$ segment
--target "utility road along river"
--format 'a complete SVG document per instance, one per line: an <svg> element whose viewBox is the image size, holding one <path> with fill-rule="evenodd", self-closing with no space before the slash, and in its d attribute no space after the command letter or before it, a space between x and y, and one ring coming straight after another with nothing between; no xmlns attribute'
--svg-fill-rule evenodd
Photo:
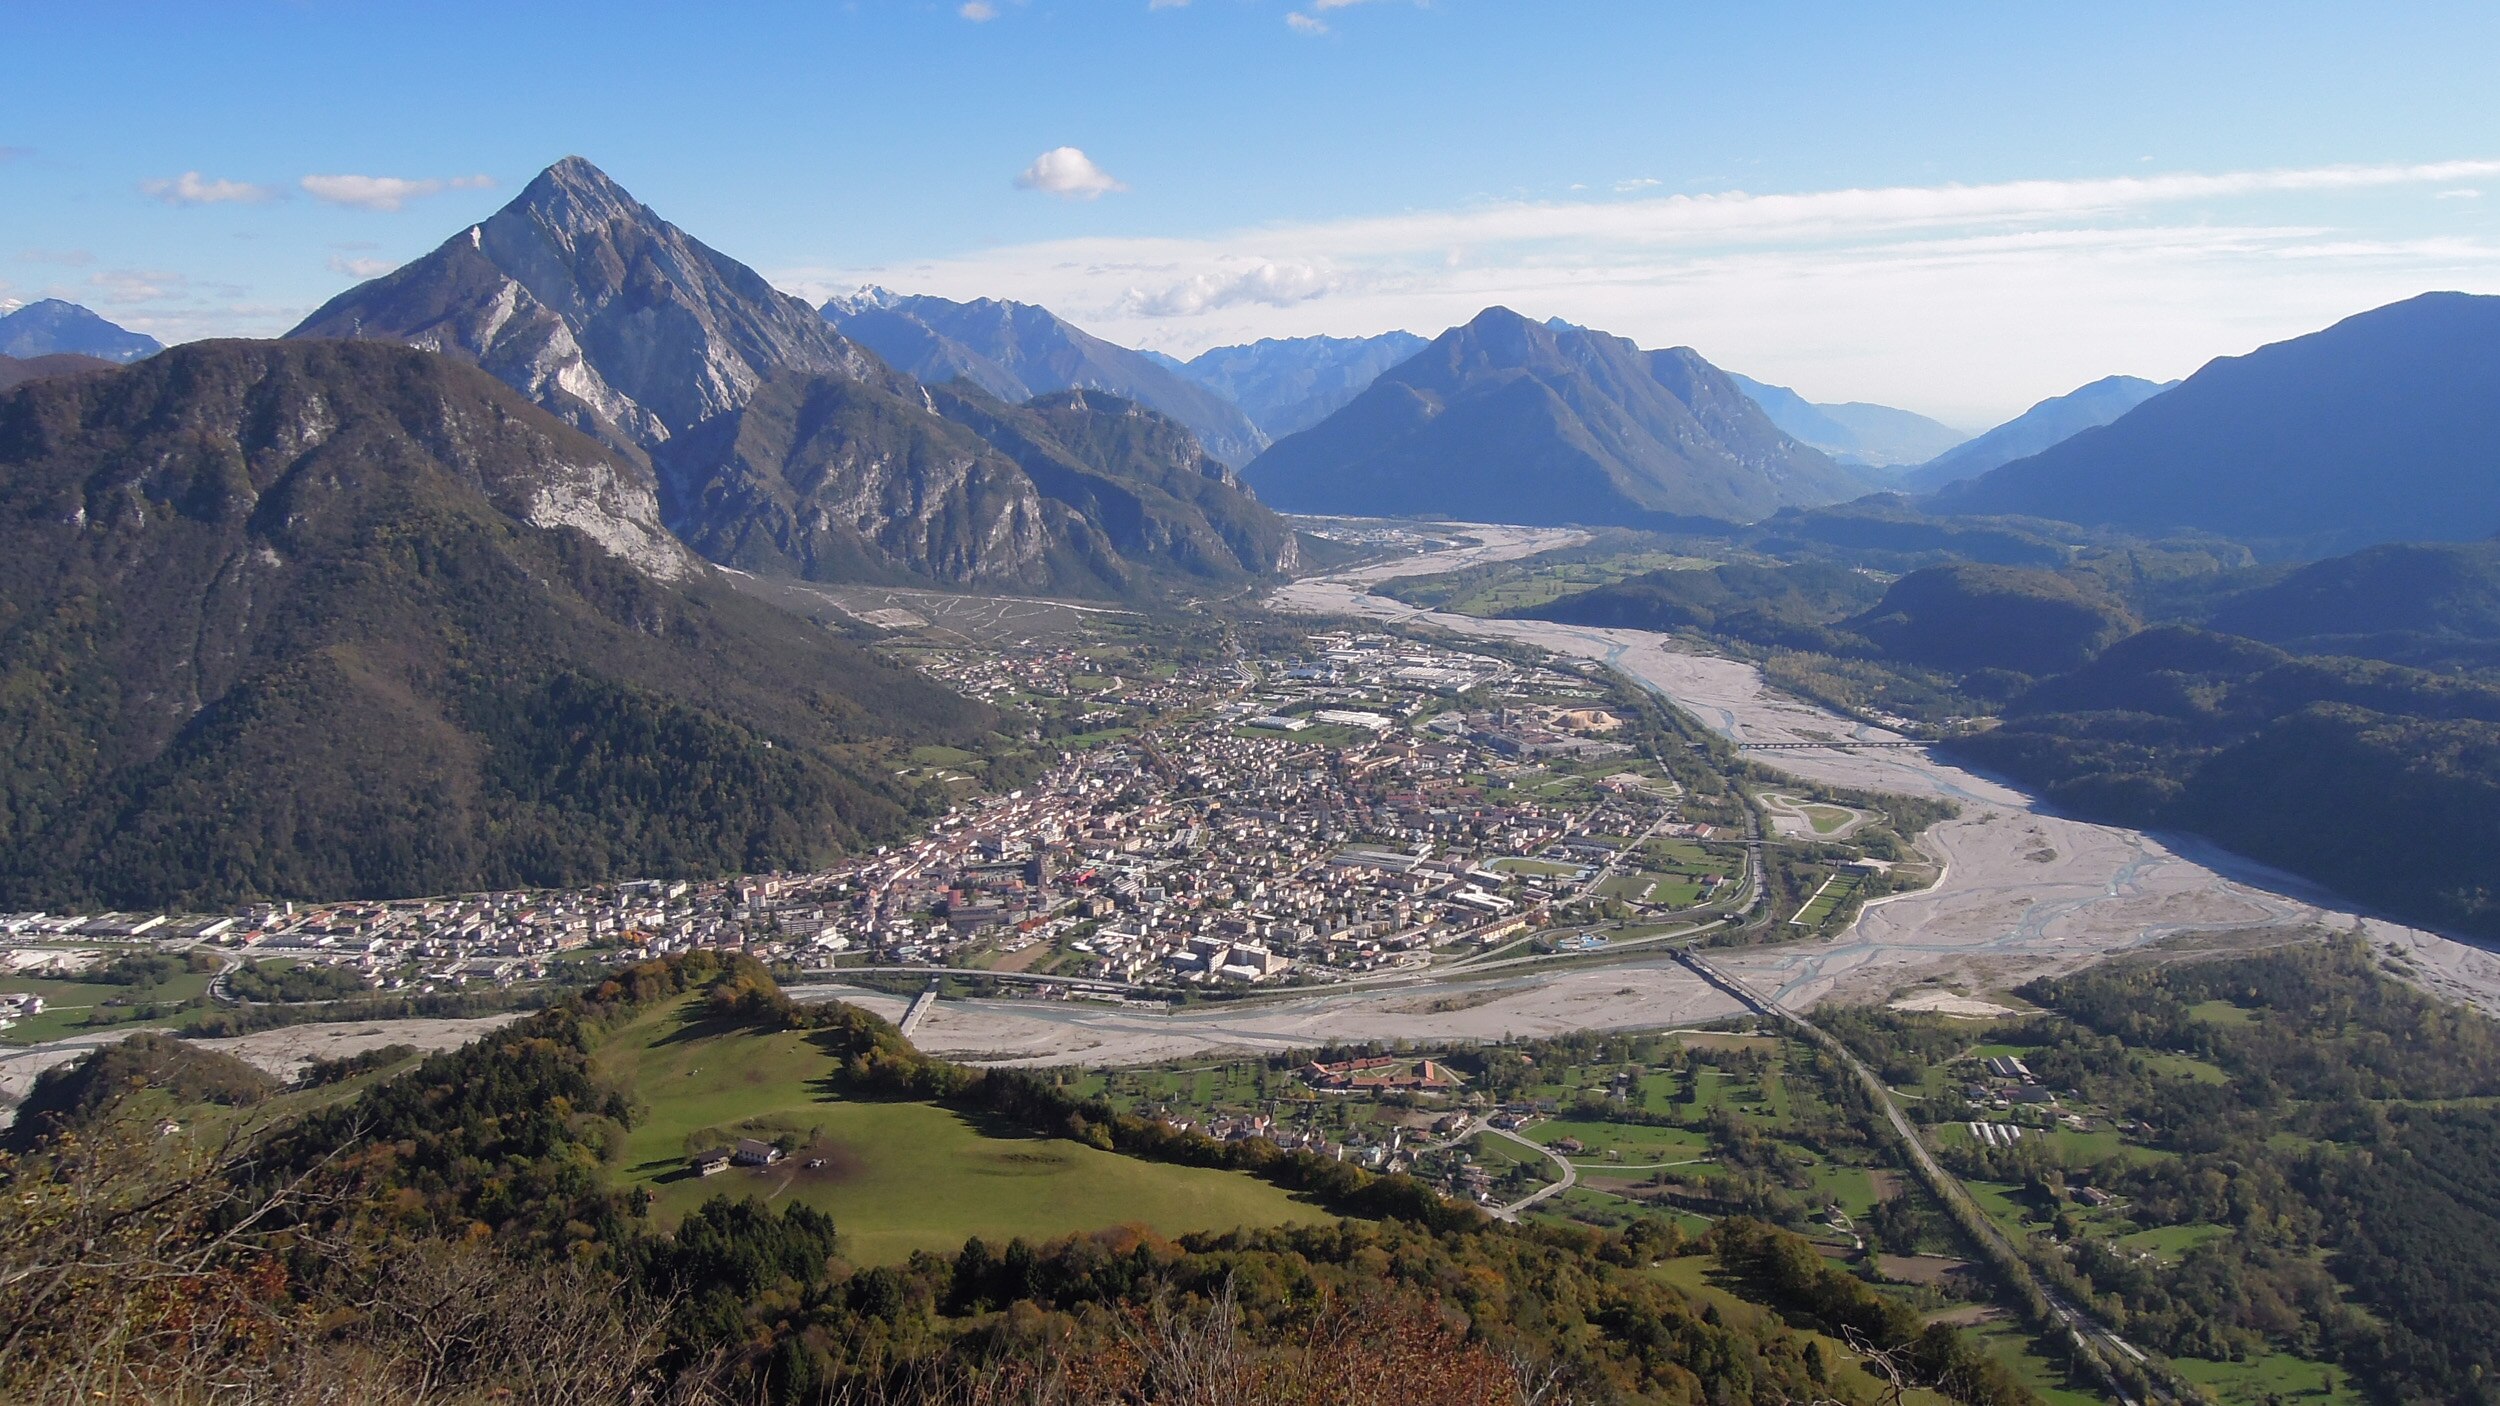
<svg viewBox="0 0 2500 1406"><path fill-rule="evenodd" d="M2425 986L2500 1013L2500 955L2370 917L2292 877L2195 843L2050 815L2021 791L1934 759L1923 748L1878 751L1800 750L1756 755L1797 776L1858 788L1951 799L1961 814L1930 829L1921 844L1946 865L1936 887L1872 903L1849 931L1833 939L1717 952L1716 964L1794 1009L1829 998L1869 1001L1927 982L1986 991L2183 933L2355 928L2402 955ZM994 1062L1130 1062L1222 1049L1275 1049L1352 1039L1495 1039L1585 1028L1670 1026L1735 1013L1735 1004L1661 956L1602 966L1571 966L1488 981L1432 980L1158 1014L1081 1002L941 1001L918 1026L917 1041L932 1052ZM1295 582L1275 591L1270 604L1284 611L1422 622L1463 634L1525 641L1564 655L1607 662L1738 742L1893 740L1894 735L1771 690L1750 663L1691 652L1664 635L1523 621L1491 621L1421 610L1368 592L1375 582L1530 554L1578 539L1570 530L1483 526L1464 529L1482 543ZM906 1001L845 990L840 994L895 1017Z"/></svg>

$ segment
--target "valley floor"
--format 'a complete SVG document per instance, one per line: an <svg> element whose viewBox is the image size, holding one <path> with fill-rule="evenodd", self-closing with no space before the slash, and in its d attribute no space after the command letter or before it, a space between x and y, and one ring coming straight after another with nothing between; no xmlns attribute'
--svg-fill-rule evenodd
<svg viewBox="0 0 2500 1406"><path fill-rule="evenodd" d="M1873 902L1853 927L1833 940L1724 951L1716 960L1759 990L1798 1010L1828 999L1869 1000L1930 983L1984 993L2188 933L2230 934L2243 944L2355 927L2404 957L2416 980L2443 995L2500 1012L2500 955L2367 915L2295 878L2194 842L2057 816L2014 788L1912 749L1855 752L1836 749L1773 752L1778 768L1818 783L1953 800L1962 814L1929 829L1921 844L1947 865L1934 888ZM1657 1027L1733 1014L1734 1005L1662 957L1500 981L1429 980L1257 1004L1148 1014L1105 1007L980 1000L941 1003L917 1030L924 1047L959 1058L1010 1063L1125 1063L1212 1049L1274 1049L1360 1039L1497 1039L1579 1029ZM1530 644L1617 667L1739 743L1898 740L1896 736L1771 689L1750 663L1687 651L1666 635L1520 620L1491 620L1418 609L1369 592L1371 583L1543 552L1578 539L1571 530L1469 526L1481 543L1290 583L1269 602L1284 611L1391 619ZM885 1014L900 1014L901 1001L843 993Z"/></svg>

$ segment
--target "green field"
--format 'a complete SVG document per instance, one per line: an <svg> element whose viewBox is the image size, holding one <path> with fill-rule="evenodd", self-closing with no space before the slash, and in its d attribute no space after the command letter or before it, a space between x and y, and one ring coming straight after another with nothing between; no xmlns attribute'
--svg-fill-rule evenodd
<svg viewBox="0 0 2500 1406"><path fill-rule="evenodd" d="M1858 811L1845 811L1839 806L1820 806L1816 803L1806 803L1798 808L1798 812L1819 836L1826 836L1858 818Z"/></svg>
<svg viewBox="0 0 2500 1406"><path fill-rule="evenodd" d="M1524 1135L1545 1146L1567 1137L1579 1140L1587 1150L1570 1156L1574 1163L1594 1170L1616 1164L1627 1167L1705 1159L1712 1155L1708 1136L1700 1130L1620 1124L1566 1117L1542 1121L1525 1130ZM1609 1151L1620 1155L1610 1164Z"/></svg>
<svg viewBox="0 0 2500 1406"><path fill-rule="evenodd" d="M607 1041L597 1057L603 1070L630 1088L641 1111L613 1174L654 1194L654 1217L665 1226L716 1194L799 1199L834 1215L850 1256L862 1263L898 1262L916 1250L953 1250L968 1237L1041 1239L1123 1224L1143 1224L1163 1234L1330 1219L1318 1209L1247 1175L1142 1162L1064 1139L1034 1137L926 1103L847 1101L826 1090L834 1062L802 1033L714 1033L684 1025L674 1005L633 1023ZM803 1146L778 1166L698 1178L685 1169L688 1152L738 1137L795 1137Z"/></svg>
<svg viewBox="0 0 2500 1406"><path fill-rule="evenodd" d="M185 970L161 985L139 986L46 977L0 976L0 992L38 994L46 1001L46 1011L23 1019L0 1033L0 1044L27 1045L139 1020L138 1008L151 1005L165 1008L165 1013L144 1021L148 1026L180 1027L194 1022L203 1011L173 1011L171 1007L203 997L211 977L208 973Z"/></svg>
<svg viewBox="0 0 2500 1406"><path fill-rule="evenodd" d="M2194 1246L2227 1233L2224 1227L2208 1222L2182 1225L2162 1226L2121 1236L2118 1242L2132 1248L2152 1252L2165 1260L2175 1262Z"/></svg>
<svg viewBox="0 0 2500 1406"><path fill-rule="evenodd" d="M1793 920L1797 925L1811 928L1819 925L1855 894L1863 881L1858 875L1835 875L1819 889Z"/></svg>
<svg viewBox="0 0 2500 1406"><path fill-rule="evenodd" d="M2272 1353L2237 1362L2221 1362L2185 1357L2171 1360L2178 1372L2228 1406L2273 1406L2277 1403L2359 1403L2369 1398L2353 1386L2350 1375L2333 1366L2301 1359L2285 1353Z"/></svg>

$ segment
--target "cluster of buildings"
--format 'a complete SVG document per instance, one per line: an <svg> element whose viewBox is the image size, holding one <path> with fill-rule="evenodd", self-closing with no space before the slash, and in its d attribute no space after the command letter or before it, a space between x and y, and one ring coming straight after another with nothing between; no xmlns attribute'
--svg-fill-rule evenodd
<svg viewBox="0 0 2500 1406"><path fill-rule="evenodd" d="M200 945L356 967L383 988L543 978L571 959L633 960L699 948L728 948L816 967L853 955L888 964L954 964L1148 989L1320 980L1429 960L1435 948L1496 943L1537 925L1629 836L1666 832L1676 818L1673 786L1626 771L1568 801L1511 780L1629 749L1590 677L1380 634L1311 634L1291 655L1149 664L1055 644L919 653L920 666L965 692L1001 701L1074 696L1136 730L1064 756L1026 787L969 799L913 839L820 871L379 902L262 905L222 916L0 914L0 948L88 941ZM1489 867L1508 857L1550 860L1523 872Z"/></svg>

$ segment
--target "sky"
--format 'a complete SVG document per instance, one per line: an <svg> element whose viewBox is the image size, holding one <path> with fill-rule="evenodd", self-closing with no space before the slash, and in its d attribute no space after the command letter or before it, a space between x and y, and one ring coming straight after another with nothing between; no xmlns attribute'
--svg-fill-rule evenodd
<svg viewBox="0 0 2500 1406"><path fill-rule="evenodd" d="M654 3L19 0L9 8L11 79L0 91L0 301L62 296L164 339L276 335L343 288L423 253L510 199L539 168L582 154L687 231L811 302L873 282L903 292L1032 300L1111 340L1180 355L1258 337L1441 330L1494 303L1672 346L1822 401L1875 400L1974 428L2113 372L2161 378L2432 288L2500 294L2500 6L2485 4L1837 4L1660 0L883 0L714 6Z"/></svg>

